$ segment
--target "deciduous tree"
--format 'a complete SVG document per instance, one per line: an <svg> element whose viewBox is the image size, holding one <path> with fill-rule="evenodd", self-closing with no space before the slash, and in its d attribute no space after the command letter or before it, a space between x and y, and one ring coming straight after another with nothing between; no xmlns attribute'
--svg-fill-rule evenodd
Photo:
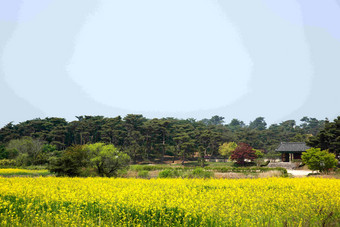
<svg viewBox="0 0 340 227"><path fill-rule="evenodd" d="M97 143L93 144L85 145L84 149L88 151L90 158L90 166L94 167L99 176L103 176L110 177L117 175L117 171L128 167L130 161L130 157L127 154L120 151L115 147L111 144L107 145L103 143Z"/></svg>
<svg viewBox="0 0 340 227"><path fill-rule="evenodd" d="M231 153L237 148L237 144L234 142L226 142L219 146L219 154L223 156L224 157L224 161L225 163L225 159L230 157Z"/></svg>
<svg viewBox="0 0 340 227"><path fill-rule="evenodd" d="M253 161L256 157L255 150L249 145L245 143L240 143L237 147L232 153L230 158L233 160L234 160L240 165L245 165L245 160L247 159L251 161Z"/></svg>
<svg viewBox="0 0 340 227"><path fill-rule="evenodd" d="M49 165L48 167L50 171L55 173L59 176L64 176L64 175L72 177L79 176L83 175L82 174L82 170L89 166L89 154L84 148L84 146L80 145L75 145L68 147L66 150L62 151L60 157L52 157L49 161Z"/></svg>

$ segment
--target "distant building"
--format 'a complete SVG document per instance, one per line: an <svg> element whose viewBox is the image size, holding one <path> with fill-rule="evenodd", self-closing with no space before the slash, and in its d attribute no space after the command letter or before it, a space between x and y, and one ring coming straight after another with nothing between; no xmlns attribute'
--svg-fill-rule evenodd
<svg viewBox="0 0 340 227"><path fill-rule="evenodd" d="M308 149L310 149L309 145L308 147L304 142L281 142L281 143L276 150L276 151L281 153L282 161L285 162L290 162L297 159L300 160L302 152L304 152Z"/></svg>

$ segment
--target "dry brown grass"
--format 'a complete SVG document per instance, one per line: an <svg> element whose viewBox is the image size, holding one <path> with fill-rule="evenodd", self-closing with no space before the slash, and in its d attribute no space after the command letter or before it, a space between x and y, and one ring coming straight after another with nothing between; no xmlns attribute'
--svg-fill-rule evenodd
<svg viewBox="0 0 340 227"><path fill-rule="evenodd" d="M247 175L246 175L242 173L227 173L215 172L214 175L215 178L220 179L236 179L247 178Z"/></svg>
<svg viewBox="0 0 340 227"><path fill-rule="evenodd" d="M138 172L136 171L128 171L125 177L128 178L139 178L138 176ZM159 174L160 171L158 170L154 170L156 171L149 171L149 177L147 178L157 178Z"/></svg>
<svg viewBox="0 0 340 227"><path fill-rule="evenodd" d="M232 179L252 178L260 178L277 177L281 177L281 172L279 171L270 171L266 172L260 173L253 174L255 173L250 174L238 173L225 173L215 172L215 178Z"/></svg>
<svg viewBox="0 0 340 227"><path fill-rule="evenodd" d="M156 171L149 171L149 174L150 178L157 178L159 174L160 171L158 170L154 170Z"/></svg>
<svg viewBox="0 0 340 227"><path fill-rule="evenodd" d="M312 175L307 177L322 178L327 178L340 179L340 175L332 174L327 174L329 175L324 174L322 175Z"/></svg>
<svg viewBox="0 0 340 227"><path fill-rule="evenodd" d="M282 175L280 171L274 170L272 171L271 171L260 173L258 174L258 178L262 178L275 177L281 177Z"/></svg>

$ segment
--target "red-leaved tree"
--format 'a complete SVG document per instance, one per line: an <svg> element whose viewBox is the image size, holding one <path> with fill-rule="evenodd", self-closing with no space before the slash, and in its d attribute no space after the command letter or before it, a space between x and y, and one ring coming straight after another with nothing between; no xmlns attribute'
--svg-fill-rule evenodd
<svg viewBox="0 0 340 227"><path fill-rule="evenodd" d="M255 153L255 150L249 145L245 143L240 143L234 151L232 151L231 156L230 155L231 160L235 160L239 165L245 165L245 159L247 159L253 161L257 157Z"/></svg>

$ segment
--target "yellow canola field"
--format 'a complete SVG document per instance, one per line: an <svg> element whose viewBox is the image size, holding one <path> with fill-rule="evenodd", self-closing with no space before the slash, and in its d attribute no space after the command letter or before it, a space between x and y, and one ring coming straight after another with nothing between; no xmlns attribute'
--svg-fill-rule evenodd
<svg viewBox="0 0 340 227"><path fill-rule="evenodd" d="M15 177L11 178L0 178L0 226L23 226L149 226L320 226L324 225L339 226L340 220L340 179L299 178L292 179L284 178L240 179L236 180L216 179L153 179L149 180L141 179L80 178L64 178L48 177L26 178Z"/></svg>

